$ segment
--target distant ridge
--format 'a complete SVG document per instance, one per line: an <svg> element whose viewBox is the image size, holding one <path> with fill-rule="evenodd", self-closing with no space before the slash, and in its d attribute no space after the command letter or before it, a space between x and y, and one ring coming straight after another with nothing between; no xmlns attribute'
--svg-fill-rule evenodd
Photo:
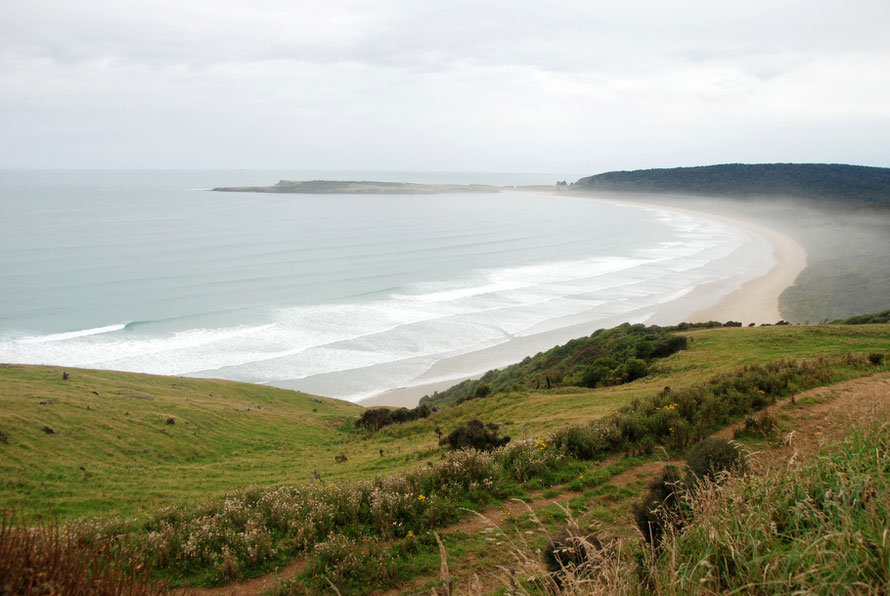
<svg viewBox="0 0 890 596"><path fill-rule="evenodd" d="M280 180L276 185L259 187L216 187L211 190L219 192L247 192L270 193L303 194L436 194L473 192L494 193L500 192L498 188L490 185L472 184L427 184L396 182L362 181L342 181L322 180L298 181Z"/></svg>
<svg viewBox="0 0 890 596"><path fill-rule="evenodd" d="M835 164L802 164L776 163L772 164L727 164L691 167L608 172L579 179L573 188L580 190L598 190L624 192L669 193L736 197L781 196L831 202L855 203L864 206L890 207L890 168Z"/></svg>

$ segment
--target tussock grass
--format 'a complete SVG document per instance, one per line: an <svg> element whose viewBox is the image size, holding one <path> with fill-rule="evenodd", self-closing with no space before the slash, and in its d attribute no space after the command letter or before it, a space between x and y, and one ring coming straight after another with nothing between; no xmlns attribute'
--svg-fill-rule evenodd
<svg viewBox="0 0 890 596"><path fill-rule="evenodd" d="M694 521L680 534L667 539L649 573L652 591L669 594L733 592L767 594L809 593L828 594L857 593L887 593L890 578L890 426L886 422L855 430L835 450L805 463L760 477L752 475L729 483L724 489L705 482L692 500Z"/></svg>
<svg viewBox="0 0 890 596"><path fill-rule="evenodd" d="M569 509L563 509L567 525L555 536L533 515L537 530L503 538L510 540L512 559L502 563L500 581L506 593L527 596L549 594L579 595L584 594L677 595L698 594L887 594L890 583L890 424L881 419L853 429L844 441L786 468L761 475L724 476L719 483L707 477L683 494L686 525L667 534L659 547L641 546L642 539L610 539L604 529L592 534L583 530ZM537 537L551 536L544 557L534 545ZM475 596L487 593L470 585L465 593Z"/></svg>

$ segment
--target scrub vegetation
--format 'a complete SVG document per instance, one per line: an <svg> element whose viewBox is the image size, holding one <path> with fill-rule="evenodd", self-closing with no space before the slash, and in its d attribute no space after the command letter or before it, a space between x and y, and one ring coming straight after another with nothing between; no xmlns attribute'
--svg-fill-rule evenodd
<svg viewBox="0 0 890 596"><path fill-rule="evenodd" d="M479 532L461 533L477 512L498 507L504 523L528 537L528 544L510 543L515 556L553 545L578 552L551 556L550 566L572 567L570 574L552 569L531 582L519 577L514 589L539 594L550 581L569 593L583 593L587 566L602 585L637 576L623 591L674 585L680 573L716 592L746 580L733 554L738 544L696 555L710 567L683 569L679 558L661 553L695 552L694 537L711 509L698 504L704 494L732 502L727 511L748 515L741 501L730 501L741 484L718 477L727 469L740 470L736 447L706 437L735 421L750 430L738 440L765 441L771 433L762 410L806 390L882 371L890 348L890 325L857 325L694 328L688 325L667 331L628 325L594 334L591 345L636 358L642 341L653 347L682 337L684 347L653 361L646 377L594 388L565 385L543 388L515 387L470 400L370 432L355 425L368 411L352 404L264 387L217 381L28 366L0 366L0 427L8 441L0 443L4 503L22 513L0 536L0 548L42 517L63 523L65 540L89 553L98 548L109 570L137 577L144 569L146 591L169 585L218 585L267 573L299 558L306 564L276 590L288 594L361 594L408 584L425 589L442 584L443 555L455 572L472 562L494 568L504 541ZM803 515L817 532L827 505L841 522L838 548L860 543L864 554L838 576L869 586L886 579L886 547L869 528L886 526L886 506L872 491L888 491L861 479L836 494L819 496L818 474L812 473L813 486L775 505L788 514L776 540L806 541L792 515ZM619 520L662 515L646 492L651 471L630 481L610 482L665 457L690 463L662 477L661 492L683 484L675 499L683 524L661 523L657 550L627 539L644 535ZM627 530L609 535L559 529L581 514ZM549 361L570 376L590 363L572 359L576 346ZM794 589L810 584L789 565L772 571ZM860 499L863 514L849 525L841 513L850 498ZM831 582L832 557L824 556L818 581ZM512 499L525 500L540 508L525 514ZM774 488L763 494L772 500L785 489ZM764 564L756 571L769 576L771 565ZM803 550L796 565L807 563Z"/></svg>

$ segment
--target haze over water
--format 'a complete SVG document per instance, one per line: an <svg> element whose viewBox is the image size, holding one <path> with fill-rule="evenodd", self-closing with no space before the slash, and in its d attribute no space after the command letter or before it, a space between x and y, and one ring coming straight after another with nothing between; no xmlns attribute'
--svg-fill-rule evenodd
<svg viewBox="0 0 890 596"><path fill-rule="evenodd" d="M609 322L643 321L667 301L679 298L701 284L735 276L752 276L771 266L761 244L749 232L709 218L607 202L523 192L447 195L288 195L204 192L211 186L273 184L279 179L329 178L509 184L552 183L535 176L384 174L241 172L5 172L0 174L0 362L41 363L165 374L216 377L300 387L327 395L355 399L414 382L439 361L557 329L589 323L589 333ZM470 375L486 370L490 363L479 361L456 373Z"/></svg>

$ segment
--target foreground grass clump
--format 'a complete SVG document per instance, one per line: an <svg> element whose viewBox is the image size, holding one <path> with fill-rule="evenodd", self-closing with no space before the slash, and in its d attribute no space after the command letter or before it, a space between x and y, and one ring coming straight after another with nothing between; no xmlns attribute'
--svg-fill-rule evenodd
<svg viewBox="0 0 890 596"><path fill-rule="evenodd" d="M5 512L0 519L0 594L25 594L112 595L147 596L168 593L165 585L149 579L145 566L138 562L135 553L118 543L102 543L84 544L78 539L77 532L69 528L65 530L54 524L29 526L17 521L13 515Z"/></svg>
<svg viewBox="0 0 890 596"><path fill-rule="evenodd" d="M836 450L809 463L760 477L750 476L731 482L722 491L713 486L701 489L692 501L694 521L681 534L667 539L650 573L651 589L658 593L736 592L767 594L807 593L885 593L890 581L890 484L890 425L882 423L865 430L856 430Z"/></svg>
<svg viewBox="0 0 890 596"><path fill-rule="evenodd" d="M710 437L698 443L689 450L686 457L687 464L685 471L673 465L665 465L660 476L650 480L648 492L641 502L635 503L631 510L636 524L645 540L656 547L665 533L680 531L687 522L691 514L689 503L690 494L700 482L719 483L733 473L743 472L746 466L740 450L737 445L725 439Z"/></svg>

